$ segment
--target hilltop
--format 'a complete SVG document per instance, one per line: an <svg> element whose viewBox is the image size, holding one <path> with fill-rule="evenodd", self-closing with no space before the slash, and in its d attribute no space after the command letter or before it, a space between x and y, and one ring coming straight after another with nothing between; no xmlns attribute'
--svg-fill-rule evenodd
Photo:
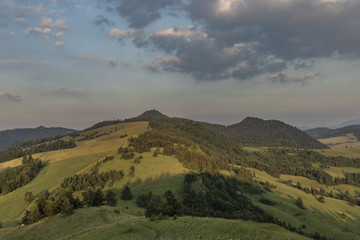
<svg viewBox="0 0 360 240"><path fill-rule="evenodd" d="M41 126L40 127L34 128L23 128L8 130L0 131L0 150L2 150L6 149L6 148L19 143L31 140L33 140L45 138L51 138L60 135L64 135L75 132L77 131L73 129L64 128L60 127L51 127L49 128Z"/></svg>
<svg viewBox="0 0 360 240"><path fill-rule="evenodd" d="M249 142L255 144L270 146L278 146L299 147L313 149L324 149L328 147L309 135L295 127L289 125L283 122L276 120L263 120L259 118L252 117L248 117L239 123L228 126L214 124L204 123L208 128L214 131L218 132L235 139L245 142Z"/></svg>

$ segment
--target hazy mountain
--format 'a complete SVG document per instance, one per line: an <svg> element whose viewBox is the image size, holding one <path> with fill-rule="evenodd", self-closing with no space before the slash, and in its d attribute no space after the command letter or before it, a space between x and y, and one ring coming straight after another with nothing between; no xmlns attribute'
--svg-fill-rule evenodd
<svg viewBox="0 0 360 240"><path fill-rule="evenodd" d="M247 117L242 122L228 126L205 123L208 128L214 131L218 132L235 139L246 142L250 142L264 144L270 146L299 146L304 148L308 148L317 149L328 148L323 144L319 142L319 141L300 130L283 122L276 120L263 120L259 118Z"/></svg>
<svg viewBox="0 0 360 240"><path fill-rule="evenodd" d="M313 137L318 139L335 137L342 136L344 136L348 134L354 134L359 140L360 138L360 125L350 125L352 126L348 126L334 129L328 128L317 128L311 129L304 131Z"/></svg>
<svg viewBox="0 0 360 240"><path fill-rule="evenodd" d="M49 128L41 126L40 127L34 128L30 128L16 129L0 131L0 150L3 150L10 146L14 145L18 143L30 140L32 140L44 138L54 137L58 135L64 135L70 133L76 132L76 130L58 127L51 127Z"/></svg>

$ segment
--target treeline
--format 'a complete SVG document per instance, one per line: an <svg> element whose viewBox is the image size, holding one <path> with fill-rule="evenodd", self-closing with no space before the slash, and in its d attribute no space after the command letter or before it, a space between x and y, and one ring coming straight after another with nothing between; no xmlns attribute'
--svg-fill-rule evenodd
<svg viewBox="0 0 360 240"><path fill-rule="evenodd" d="M45 142L49 139L38 140L28 141L9 148L8 149L4 151L0 151L0 162L5 162L13 159L22 157L25 155L38 153L56 150L72 148L76 147L76 143L72 140L67 141L60 139L54 140L50 140L50 142Z"/></svg>
<svg viewBox="0 0 360 240"><path fill-rule="evenodd" d="M84 207L99 206L106 204L106 205L115 206L117 201L115 193L110 190L105 192L99 189L95 190L89 187L85 192L82 193L83 198L82 202L78 197L74 198L73 193L75 192L71 189L60 188L55 193L51 194L46 190L35 200L35 204L30 210L26 210L25 214L22 220L24 224L29 224L34 223L38 221L43 218L55 215L59 213L68 214L72 214L75 209Z"/></svg>
<svg viewBox="0 0 360 240"><path fill-rule="evenodd" d="M0 172L0 193L5 194L13 191L27 184L32 181L39 172L43 166L41 160L33 159L31 155L27 156L23 156L22 165L15 167L6 169Z"/></svg>
<svg viewBox="0 0 360 240"><path fill-rule="evenodd" d="M254 186L241 182L237 179L232 177L225 177L219 174L215 175L207 173L196 174L194 173L190 173L185 176L184 185L184 197L183 202L185 215L205 217L220 217L225 218L250 220L258 222L263 222L275 224L284 227L289 230L308 237L316 239L326 240L327 238L318 233L312 234L304 232L304 225L297 227L293 226L289 223L280 220L265 211L259 207L254 205L250 199L246 195L244 189L248 191L257 192L262 191Z"/></svg>
<svg viewBox="0 0 360 240"><path fill-rule="evenodd" d="M163 195L163 197L155 195L152 195L152 191L147 194L140 194L137 199L136 202L139 207L145 208L145 217L153 219L156 218L161 219L165 217L170 217L181 216L183 212L182 211L183 206L176 198L174 194L173 194L171 190L167 190Z"/></svg>
<svg viewBox="0 0 360 240"><path fill-rule="evenodd" d="M69 188L73 190L71 191L79 191L84 190L90 187L96 187L94 186L104 187L107 182L112 181L116 181L121 180L124 176L124 174L122 170L119 171L115 170L108 170L110 171L99 173L94 172L90 173L87 173L79 175L73 175L75 176L65 178L61 184L61 187L64 188L68 189Z"/></svg>
<svg viewBox="0 0 360 240"><path fill-rule="evenodd" d="M59 213L70 214L77 208L105 205L115 206L117 201L115 193L111 191L103 191L101 190L107 182L121 180L124 175L122 170L118 171L112 170L105 172L99 173L98 168L102 162L111 160L114 156L107 156L99 162L91 169L90 173L87 173L70 177L64 179L59 188L54 193L50 194L47 190L35 200L35 205L28 211L26 211L23 221L25 224L37 222L42 218L55 215ZM81 192L82 200L73 197L74 192Z"/></svg>

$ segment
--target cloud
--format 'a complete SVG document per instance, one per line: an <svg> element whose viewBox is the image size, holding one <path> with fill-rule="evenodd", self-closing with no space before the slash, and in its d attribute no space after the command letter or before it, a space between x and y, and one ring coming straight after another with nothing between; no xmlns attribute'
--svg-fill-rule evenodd
<svg viewBox="0 0 360 240"><path fill-rule="evenodd" d="M118 60L112 59L103 60L98 58L93 57L93 56L84 55L83 55L76 56L77 59L89 61L102 65L107 65L112 67L116 67L118 64ZM123 62L119 64L124 67L128 66L130 66Z"/></svg>
<svg viewBox="0 0 360 240"><path fill-rule="evenodd" d="M59 40L64 36L64 33L62 31L57 33L56 32L55 37L58 41Z"/></svg>
<svg viewBox="0 0 360 240"><path fill-rule="evenodd" d="M118 61L113 59L108 59L107 61L106 59L106 64L110 65L112 67L116 67L118 63Z"/></svg>
<svg viewBox="0 0 360 240"><path fill-rule="evenodd" d="M67 30L68 28L67 24L65 19L59 19L54 22L53 21L52 19L48 18L44 17L46 18L43 18L40 24L42 27L46 27L55 28L61 30Z"/></svg>
<svg viewBox="0 0 360 240"><path fill-rule="evenodd" d="M104 4L126 20L131 30L125 31L116 28L110 29L108 36L120 40L131 39L136 47L158 52L160 57L145 65L146 68L158 71L174 71L188 74L197 79L210 80L233 78L244 80L267 74L280 74L289 67L295 70L314 67L318 58L351 57L360 58L360 0L341 0L337 1L323 0L202 0L116 0L106 0ZM188 16L192 22L193 26L187 27L173 27L157 32L146 33L147 26L165 15L164 13L173 11ZM285 82L290 80L288 75L284 80L278 82Z"/></svg>
<svg viewBox="0 0 360 240"><path fill-rule="evenodd" d="M307 85L311 83L310 82L317 74L315 75L311 72L304 74L306 75L298 76L291 76L282 72L280 73L275 74L271 74L267 77L272 81L278 83L299 83L303 85Z"/></svg>
<svg viewBox="0 0 360 240"><path fill-rule="evenodd" d="M79 55L81 56L76 56L77 59L88 60L93 61L91 60L95 60L95 58L91 56L83 55Z"/></svg>
<svg viewBox="0 0 360 240"><path fill-rule="evenodd" d="M11 95L5 92L0 92L0 101L3 100L3 101L14 102L20 102L23 100L18 96Z"/></svg>
<svg viewBox="0 0 360 240"><path fill-rule="evenodd" d="M163 9L169 9L173 7L177 6L184 0L145 0L147 1L139 0L130 0L132 1L126 0L121 1L115 0L110 0L106 2L111 4L118 3L117 7L115 7L116 12L122 17L124 17L128 22L130 28L142 28L161 18Z"/></svg>
<svg viewBox="0 0 360 240"><path fill-rule="evenodd" d="M13 19L15 22L20 23L25 25L28 24L28 20L27 22L26 18L22 17L17 17Z"/></svg>
<svg viewBox="0 0 360 240"><path fill-rule="evenodd" d="M93 21L94 24L100 26L112 26L116 25L116 23L110 20L102 15L98 15L98 17L97 15Z"/></svg>
<svg viewBox="0 0 360 240"><path fill-rule="evenodd" d="M15 37L16 35L16 33L15 32L11 32L6 36L11 37Z"/></svg>
<svg viewBox="0 0 360 240"><path fill-rule="evenodd" d="M57 48L61 48L65 47L65 43L60 41L56 41L54 44L54 47Z"/></svg>
<svg viewBox="0 0 360 240"><path fill-rule="evenodd" d="M45 37L47 37L51 36L51 29L49 28L42 28L37 27L33 28L29 28L24 31L24 34L27 35L41 35Z"/></svg>

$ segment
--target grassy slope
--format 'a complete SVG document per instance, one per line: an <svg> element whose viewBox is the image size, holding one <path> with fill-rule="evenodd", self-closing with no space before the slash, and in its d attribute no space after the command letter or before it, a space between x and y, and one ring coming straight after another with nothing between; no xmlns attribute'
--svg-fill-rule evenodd
<svg viewBox="0 0 360 240"><path fill-rule="evenodd" d="M217 219L213 218L203 218L181 217L175 220L171 219L156 221L151 221L142 217L136 217L123 211L119 213L114 212L114 208L106 207L90 208L76 210L74 214L69 216L59 215L43 221L32 226L23 227L17 227L17 229L2 239L26 239L30 240L35 239L84 239L88 240L93 239L169 239L274 239L293 240L308 239L271 224L262 224L249 221Z"/></svg>
<svg viewBox="0 0 360 240"><path fill-rule="evenodd" d="M281 175L280 179L275 178L261 171L250 169L256 172L256 179L264 182L268 181L277 187L271 193L267 192L259 195L252 195L254 199L266 198L278 204L274 207L259 203L260 206L282 220L285 220L294 226L298 227L305 223L306 227L304 231L313 233L317 232L336 239L360 239L360 230L358 227L358 222L360 219L360 207L356 206L351 206L346 202L331 198L325 197L325 203L320 203L312 194L308 194L295 188L279 182L279 180L292 180L294 185L299 181L303 187L307 186L319 189L322 188L329 192L331 188L335 192L339 189L344 192L349 189L353 195L355 190L359 191L360 188L354 186L340 185L333 187L327 187L316 182L303 177L285 175ZM295 205L296 199L302 197L306 210L302 210ZM346 219L342 219L339 215L343 213L347 215Z"/></svg>
<svg viewBox="0 0 360 240"><path fill-rule="evenodd" d="M24 200L24 196L25 192L29 191L36 195L46 189L50 190L55 187L66 177L71 176L81 171L85 168L99 160L101 160L104 156L115 153L119 147L128 143L126 138L120 139L120 135L126 133L130 136L136 136L147 129L149 123L143 122L139 122L135 123L129 123L119 124L117 132L114 129L112 134L103 136L99 138L87 141L80 142L78 148L62 150L36 154L33 156L39 158L45 162L47 162L47 166L43 169L41 171L32 182L4 196L0 195L0 221L5 222L16 219L21 219L23 213L27 206ZM0 164L3 168L9 166L14 166L22 163L19 159ZM103 132L110 132L112 127L107 127L96 131Z"/></svg>

